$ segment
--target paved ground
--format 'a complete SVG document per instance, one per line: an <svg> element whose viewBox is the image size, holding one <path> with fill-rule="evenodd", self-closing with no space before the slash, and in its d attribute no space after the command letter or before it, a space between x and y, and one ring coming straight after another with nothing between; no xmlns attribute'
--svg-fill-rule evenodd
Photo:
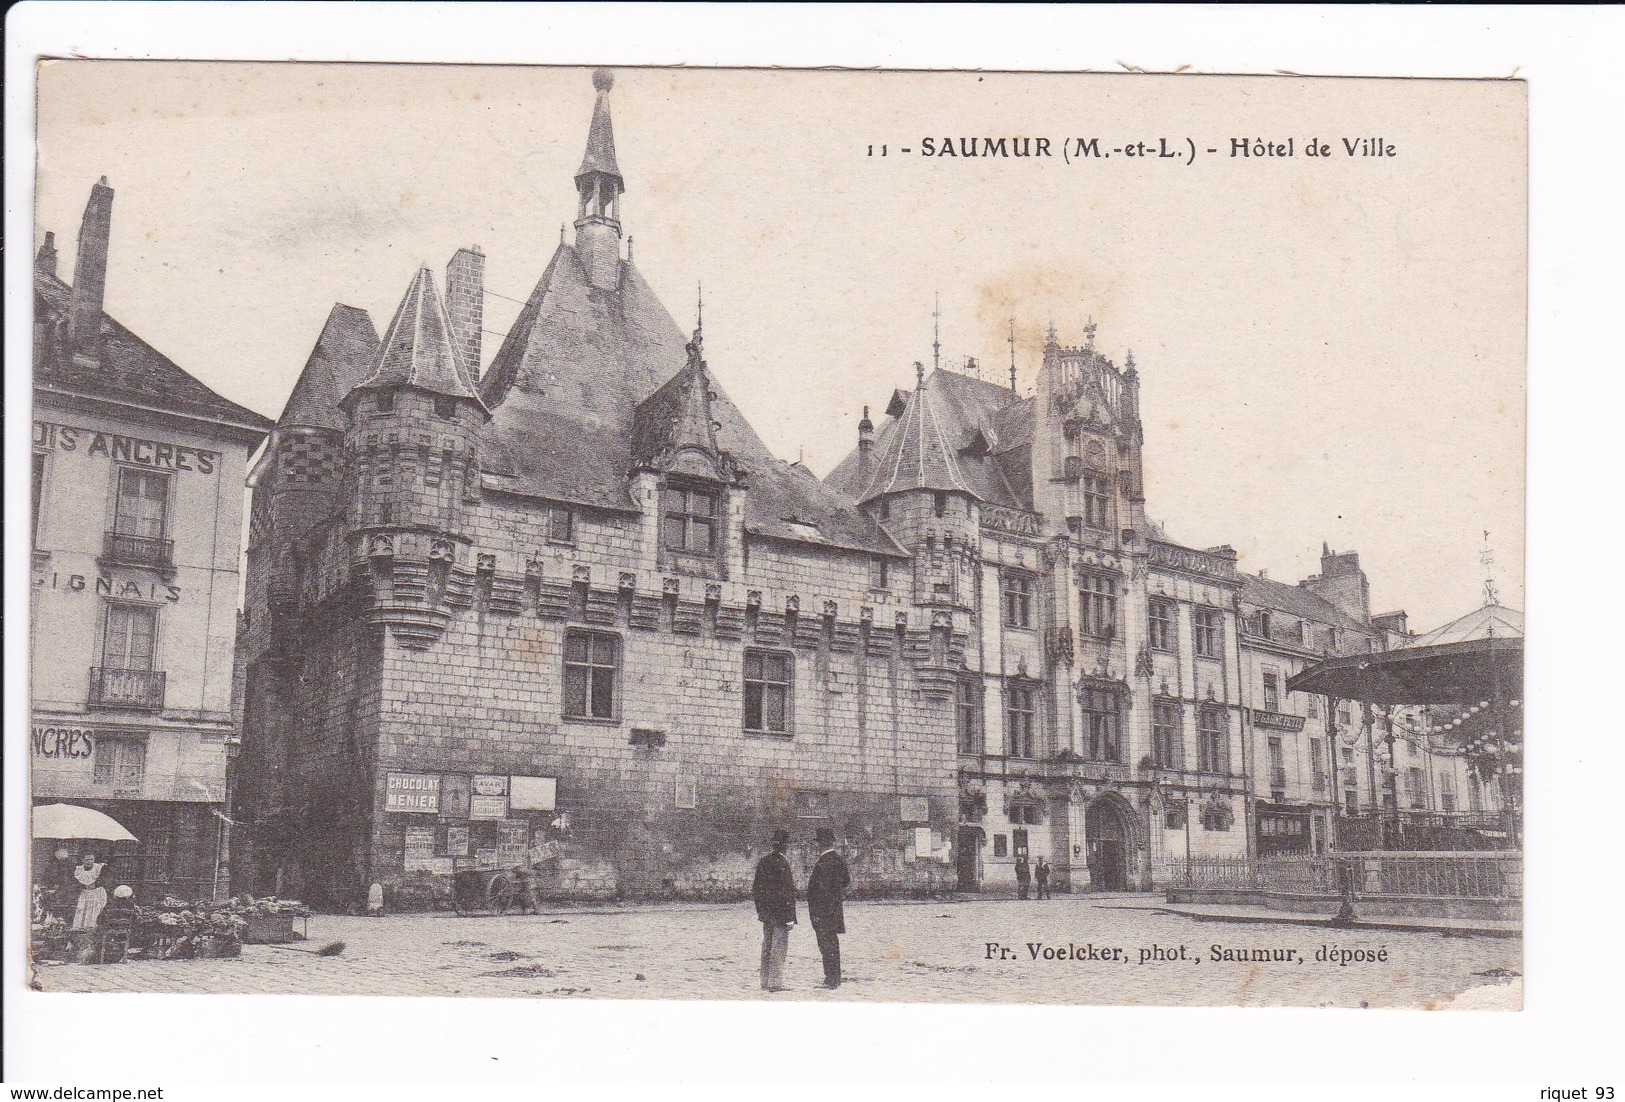
<svg viewBox="0 0 1625 1102"><path fill-rule="evenodd" d="M130 962L115 966L41 966L36 981L46 991L109 991L625 998L786 999L1108 1004L1437 1006L1478 987L1462 1004L1517 1004L1521 996L1522 939L1376 930L1338 931L1289 924L1201 921L1132 905L1156 906L1156 897L1096 897L1032 901L998 900L913 903L849 903L843 948L848 982L836 992L824 992L813 934L804 924L792 930L786 993L771 996L757 987L760 928L749 905L678 904L557 910L540 916L458 917L450 914L312 918L304 949L343 939L345 952L331 959L264 946L247 946L240 960ZM1323 946L1383 954L1387 959L1342 965L1314 960ZM1213 948L1277 951L1285 960L1213 960ZM1171 959L1140 961L1155 948Z"/></svg>

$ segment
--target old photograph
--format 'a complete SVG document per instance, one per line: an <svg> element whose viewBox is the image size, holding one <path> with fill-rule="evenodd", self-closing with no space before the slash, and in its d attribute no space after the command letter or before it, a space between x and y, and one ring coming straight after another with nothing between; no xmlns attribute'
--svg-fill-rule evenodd
<svg viewBox="0 0 1625 1102"><path fill-rule="evenodd" d="M28 982L45 992L1520 1009L1523 977L1523 633L1528 134L1522 81L1011 72L94 61L40 63L33 275Z"/></svg>

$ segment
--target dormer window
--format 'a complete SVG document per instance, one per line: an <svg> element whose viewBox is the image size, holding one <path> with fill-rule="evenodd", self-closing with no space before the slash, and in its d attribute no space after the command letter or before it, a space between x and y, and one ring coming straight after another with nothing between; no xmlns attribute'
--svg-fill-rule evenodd
<svg viewBox="0 0 1625 1102"><path fill-rule="evenodd" d="M435 397L434 402L434 414L438 419L447 420L454 420L456 412L456 400L449 397Z"/></svg>
<svg viewBox="0 0 1625 1102"><path fill-rule="evenodd" d="M662 518L663 546L669 551L710 555L716 552L718 517L718 493L708 488L670 483L662 492Z"/></svg>

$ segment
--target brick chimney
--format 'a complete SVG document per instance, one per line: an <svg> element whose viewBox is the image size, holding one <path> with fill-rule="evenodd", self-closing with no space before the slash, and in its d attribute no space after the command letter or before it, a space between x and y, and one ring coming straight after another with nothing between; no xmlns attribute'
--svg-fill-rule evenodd
<svg viewBox="0 0 1625 1102"><path fill-rule="evenodd" d="M35 261L35 269L55 277L57 270L57 252L54 239L54 232L47 231L44 240L36 254Z"/></svg>
<svg viewBox="0 0 1625 1102"><path fill-rule="evenodd" d="M447 285L446 306L452 329L451 343L472 385L479 384L482 360L483 283L484 256L478 245L457 250L447 267Z"/></svg>
<svg viewBox="0 0 1625 1102"><path fill-rule="evenodd" d="M84 214L78 241L70 303L69 326L70 342L74 355L99 360L101 324L110 233L111 211L114 194L104 175L92 189Z"/></svg>
<svg viewBox="0 0 1625 1102"><path fill-rule="evenodd" d="M1347 615L1363 624L1371 623L1368 580L1360 566L1359 554L1353 551L1340 553L1334 552L1323 542L1320 574L1305 580L1304 585Z"/></svg>

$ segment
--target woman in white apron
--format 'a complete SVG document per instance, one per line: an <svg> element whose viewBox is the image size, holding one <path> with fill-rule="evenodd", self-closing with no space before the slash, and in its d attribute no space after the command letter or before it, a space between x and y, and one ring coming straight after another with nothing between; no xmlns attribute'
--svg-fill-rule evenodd
<svg viewBox="0 0 1625 1102"><path fill-rule="evenodd" d="M106 889L99 882L106 863L97 863L93 854L86 854L81 864L74 869L74 876L81 888L72 924L72 929L95 929L108 898Z"/></svg>

